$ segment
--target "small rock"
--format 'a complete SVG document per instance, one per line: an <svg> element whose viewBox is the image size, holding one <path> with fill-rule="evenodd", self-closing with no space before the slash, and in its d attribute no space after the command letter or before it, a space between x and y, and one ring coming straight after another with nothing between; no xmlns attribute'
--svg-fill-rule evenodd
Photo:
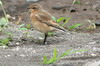
<svg viewBox="0 0 100 66"><path fill-rule="evenodd" d="M39 0L25 0L28 2L37 2L41 0Z"/></svg>
<svg viewBox="0 0 100 66"><path fill-rule="evenodd" d="M71 7L66 5L62 5L56 4L58 5L53 6L52 9L59 10Z"/></svg>
<svg viewBox="0 0 100 66"><path fill-rule="evenodd" d="M17 42L16 45L19 45L19 42Z"/></svg>
<svg viewBox="0 0 100 66"><path fill-rule="evenodd" d="M6 55L3 57L7 58L11 56L12 55Z"/></svg>
<svg viewBox="0 0 100 66"><path fill-rule="evenodd" d="M100 61L95 62L88 63L84 66L100 66Z"/></svg>
<svg viewBox="0 0 100 66"><path fill-rule="evenodd" d="M96 21L95 25L98 26L100 26L100 21Z"/></svg>
<svg viewBox="0 0 100 66"><path fill-rule="evenodd" d="M85 2L86 5L89 5L91 3L89 2Z"/></svg>
<svg viewBox="0 0 100 66"><path fill-rule="evenodd" d="M7 55L9 57L12 55Z"/></svg>
<svg viewBox="0 0 100 66"><path fill-rule="evenodd" d="M1 48L5 49L9 47L5 45L4 46L0 46L0 48Z"/></svg>
<svg viewBox="0 0 100 66"><path fill-rule="evenodd" d="M14 51L19 51L20 49L20 47L17 47L12 50Z"/></svg>
<svg viewBox="0 0 100 66"><path fill-rule="evenodd" d="M94 42L90 42L89 44L95 44L96 42L95 40Z"/></svg>
<svg viewBox="0 0 100 66"><path fill-rule="evenodd" d="M100 4L95 4L94 6L93 4L93 9L100 9Z"/></svg>
<svg viewBox="0 0 100 66"><path fill-rule="evenodd" d="M4 57L7 58L6 54Z"/></svg>
<svg viewBox="0 0 100 66"><path fill-rule="evenodd" d="M25 57L25 55L24 54L20 54L21 57Z"/></svg>
<svg viewBox="0 0 100 66"><path fill-rule="evenodd" d="M98 56L95 54L91 54L91 56Z"/></svg>

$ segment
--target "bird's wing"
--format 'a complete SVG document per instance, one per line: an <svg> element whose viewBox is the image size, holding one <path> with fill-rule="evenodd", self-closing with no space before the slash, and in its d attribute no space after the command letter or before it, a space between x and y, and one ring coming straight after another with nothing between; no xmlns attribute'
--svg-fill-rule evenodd
<svg viewBox="0 0 100 66"><path fill-rule="evenodd" d="M60 27L57 23L53 22L52 17L47 13L39 13L35 15L35 19L36 19L40 22L48 25L49 26L56 28L61 30L66 31L64 28Z"/></svg>
<svg viewBox="0 0 100 66"><path fill-rule="evenodd" d="M52 19L51 15L49 13L45 12L40 12L42 13L37 13L35 16L39 19L41 19L43 21L51 21Z"/></svg>

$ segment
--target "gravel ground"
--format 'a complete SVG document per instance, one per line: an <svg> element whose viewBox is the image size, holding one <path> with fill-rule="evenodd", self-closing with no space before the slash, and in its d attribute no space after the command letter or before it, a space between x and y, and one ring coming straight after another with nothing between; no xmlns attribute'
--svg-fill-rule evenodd
<svg viewBox="0 0 100 66"><path fill-rule="evenodd" d="M52 55L53 49L56 48L58 52L58 56L59 55L69 49L77 50L80 49L86 49L90 51L79 53L78 53L68 56L65 57L53 64L47 65L46 66L86 66L87 63L91 62L95 62L100 60L100 34L98 33L92 33L94 34L86 33L82 33L70 32L64 33L60 31L56 32L55 36L50 37L47 39L47 43L46 45L42 45L40 44L43 39L43 36L44 35L34 30L32 31L30 30L28 35L27 36L26 38L24 34L27 31L19 30L18 29L19 27L13 24L9 24L11 25L6 29L4 30L7 30L13 34L13 41L8 44L11 46L5 49L1 47L0 50L0 65L3 66L45 66L41 63L43 60L43 56L45 56L45 55L49 57L49 59ZM9 37L6 35L0 35L0 36L4 38ZM22 38L25 39L23 42ZM42 39L40 39L41 37Z"/></svg>

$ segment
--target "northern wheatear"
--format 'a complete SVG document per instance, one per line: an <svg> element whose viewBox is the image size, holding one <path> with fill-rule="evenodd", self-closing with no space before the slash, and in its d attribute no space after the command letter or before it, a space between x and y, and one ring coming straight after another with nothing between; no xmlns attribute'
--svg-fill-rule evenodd
<svg viewBox="0 0 100 66"><path fill-rule="evenodd" d="M31 4L28 8L30 13L30 17L33 27L37 30L45 34L45 38L44 39L43 44L45 44L48 34L48 32L51 32L56 30L59 29L66 32L66 30L62 27L58 25L60 24L58 24L54 21L53 20L51 15L46 11L42 8L42 6L36 3L35 4Z"/></svg>

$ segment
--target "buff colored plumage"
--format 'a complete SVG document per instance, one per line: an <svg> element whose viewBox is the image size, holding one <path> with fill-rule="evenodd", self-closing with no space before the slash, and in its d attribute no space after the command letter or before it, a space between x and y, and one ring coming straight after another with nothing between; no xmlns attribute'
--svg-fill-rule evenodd
<svg viewBox="0 0 100 66"><path fill-rule="evenodd" d="M66 31L64 28L60 27L57 23L52 20L52 16L46 11L43 9L41 5L34 3L36 4L31 4L28 8L30 13L30 17L33 27L37 30L43 33L45 33L45 37L43 43L44 44L45 44L47 36L48 36L48 32L54 31L58 29L63 30L61 31Z"/></svg>

